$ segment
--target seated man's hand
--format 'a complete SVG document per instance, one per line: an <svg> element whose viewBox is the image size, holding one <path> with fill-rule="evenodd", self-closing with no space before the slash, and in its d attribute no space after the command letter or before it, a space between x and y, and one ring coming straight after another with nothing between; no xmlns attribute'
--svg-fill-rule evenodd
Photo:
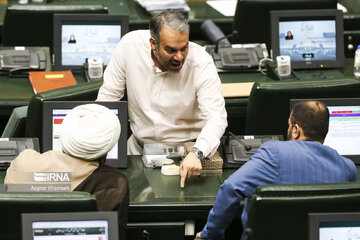
<svg viewBox="0 0 360 240"><path fill-rule="evenodd" d="M199 232L195 235L197 236L195 237L200 239L201 237L200 238L201 232Z"/></svg>
<svg viewBox="0 0 360 240"><path fill-rule="evenodd" d="M202 167L200 159L192 152L190 152L185 158L182 162L180 166L180 177L181 175L180 187L183 188L185 187L185 180L191 178L195 176L200 175L201 171L202 171Z"/></svg>

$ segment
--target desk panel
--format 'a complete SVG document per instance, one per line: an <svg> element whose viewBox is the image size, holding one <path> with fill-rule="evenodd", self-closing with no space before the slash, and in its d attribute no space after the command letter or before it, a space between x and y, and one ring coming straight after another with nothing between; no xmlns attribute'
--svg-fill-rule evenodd
<svg viewBox="0 0 360 240"><path fill-rule="evenodd" d="M195 233L202 230L207 218L208 214L214 203L220 184L220 180L224 178L221 174L209 176L202 176L197 179L193 179L185 183L185 188L181 189L179 185L180 181L179 176L161 176L160 169L145 168L140 156L128 156L128 168L123 170L128 177L130 190L130 204L128 218L128 222L133 226L139 223L158 223L194 220L195 224ZM242 232L240 217L244 203L243 201L235 220L228 230L226 239L234 240L238 240ZM132 239L136 236L134 231L130 231L126 239ZM225 169L227 177L235 169ZM189 236L184 239L193 239L195 236ZM168 239L165 235L163 239Z"/></svg>
<svg viewBox="0 0 360 240"><path fill-rule="evenodd" d="M203 198L209 198L216 196L220 184L218 176L211 176L195 178L190 179L186 181L186 187L183 189L180 188L180 176L166 176L162 174L159 168L155 169L151 168L143 168L148 181L154 193L154 198L173 199L177 199L179 200L189 198L194 198L196 195L196 199Z"/></svg>

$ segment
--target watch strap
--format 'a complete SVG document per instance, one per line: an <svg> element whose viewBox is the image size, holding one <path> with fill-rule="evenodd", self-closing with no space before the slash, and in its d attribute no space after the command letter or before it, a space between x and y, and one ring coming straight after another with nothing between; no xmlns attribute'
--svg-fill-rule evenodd
<svg viewBox="0 0 360 240"><path fill-rule="evenodd" d="M196 156L201 160L203 160L205 157L202 151L197 148L193 147L191 150L191 152L195 153Z"/></svg>

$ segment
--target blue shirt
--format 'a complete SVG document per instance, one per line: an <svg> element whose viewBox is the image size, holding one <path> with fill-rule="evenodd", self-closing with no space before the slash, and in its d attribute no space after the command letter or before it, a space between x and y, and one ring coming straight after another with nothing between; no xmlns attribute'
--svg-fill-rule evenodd
<svg viewBox="0 0 360 240"><path fill-rule="evenodd" d="M333 149L329 147L313 141L277 141L264 143L252 157L240 168L229 177L220 188L213 207L210 212L205 226L201 233L201 238L208 239L224 239L224 234L226 229L232 221L240 205L240 201L246 197L248 199L241 217L244 229L246 228L247 216L247 207L250 198L255 192L258 186L273 184L294 184L327 183L355 181L357 178L357 172L355 164L350 160L341 156Z"/></svg>

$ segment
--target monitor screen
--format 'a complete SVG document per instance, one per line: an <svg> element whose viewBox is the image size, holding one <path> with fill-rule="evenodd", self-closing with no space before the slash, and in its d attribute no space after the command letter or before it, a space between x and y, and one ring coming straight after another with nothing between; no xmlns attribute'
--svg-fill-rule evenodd
<svg viewBox="0 0 360 240"><path fill-rule="evenodd" d="M128 17L124 15L92 14L54 14L54 70L67 70L82 69L88 58L98 58L102 59L104 66L107 66L116 47L122 36L128 32Z"/></svg>
<svg viewBox="0 0 360 240"><path fill-rule="evenodd" d="M103 105L107 107L115 113L119 118L121 126L121 134L118 142L110 152L108 153L106 161L107 164L116 167L123 168L127 167L127 102L122 101L110 102L77 101L76 101L44 101L43 106L43 132L42 151L44 152L49 150L62 151L60 137L61 125L63 120L66 116L67 112L76 106L91 103L95 103Z"/></svg>
<svg viewBox="0 0 360 240"><path fill-rule="evenodd" d="M334 239L339 240L360 239L360 213L343 212L341 213L309 213L309 240L325 240Z"/></svg>
<svg viewBox="0 0 360 240"><path fill-rule="evenodd" d="M291 62L292 69L335 68L339 68L344 66L343 26L342 10L303 10L301 11L271 11L271 34L273 57L280 56L290 56Z"/></svg>
<svg viewBox="0 0 360 240"><path fill-rule="evenodd" d="M329 122L329 129L325 139L324 144L331 147L336 150L339 154L352 160L357 164L360 164L360 98L330 98L328 99L314 99L320 101L327 105L329 110L330 115ZM290 106L292 106L297 102L301 101L301 99L291 99L290 102Z"/></svg>
<svg viewBox="0 0 360 240"><path fill-rule="evenodd" d="M87 240L107 240L118 239L118 235L117 212L79 212L77 213L40 213L22 214L22 218L23 240L39 240L43 239L50 240L55 240L59 239L66 240L82 239Z"/></svg>
<svg viewBox="0 0 360 240"><path fill-rule="evenodd" d="M271 49L270 12L276 10L292 10L315 9L337 9L337 0L291 0L287 1L283 0L242 0L237 2L236 13L235 11L234 19L233 30L237 30L239 34L237 34L231 38L232 43L265 43L268 50Z"/></svg>

